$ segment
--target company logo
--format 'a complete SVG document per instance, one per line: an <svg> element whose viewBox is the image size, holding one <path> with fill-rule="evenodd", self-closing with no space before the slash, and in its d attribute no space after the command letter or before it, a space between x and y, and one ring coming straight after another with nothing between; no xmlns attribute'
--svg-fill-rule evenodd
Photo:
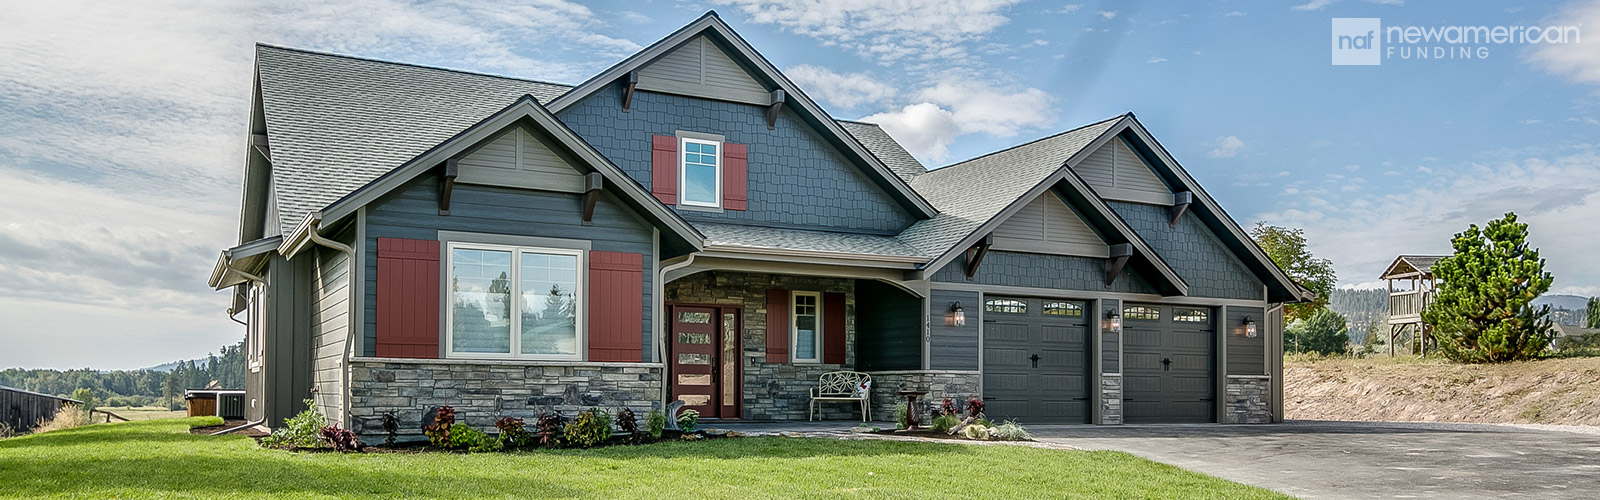
<svg viewBox="0 0 1600 500"><path fill-rule="evenodd" d="M1332 18L1332 65L1380 65L1382 61L1382 27L1380 18Z"/></svg>

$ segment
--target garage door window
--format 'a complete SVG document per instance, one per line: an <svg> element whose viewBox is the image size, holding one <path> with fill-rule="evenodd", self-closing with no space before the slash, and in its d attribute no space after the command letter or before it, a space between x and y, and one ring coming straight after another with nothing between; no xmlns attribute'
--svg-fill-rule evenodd
<svg viewBox="0 0 1600 500"><path fill-rule="evenodd" d="M985 312L1019 314L1027 314L1027 304L1021 300L1009 299L989 299L985 301Z"/></svg>
<svg viewBox="0 0 1600 500"><path fill-rule="evenodd" d="M1153 307L1139 306L1129 306L1124 308L1123 315L1124 319L1137 320L1160 320L1160 315L1159 309Z"/></svg>
<svg viewBox="0 0 1600 500"><path fill-rule="evenodd" d="M1049 316L1080 317L1084 314L1082 304L1069 302L1052 302L1048 301L1043 303L1042 314Z"/></svg>
<svg viewBox="0 0 1600 500"><path fill-rule="evenodd" d="M1204 308L1173 308L1173 321L1177 322L1198 323L1205 323L1209 321L1208 314L1209 310Z"/></svg>

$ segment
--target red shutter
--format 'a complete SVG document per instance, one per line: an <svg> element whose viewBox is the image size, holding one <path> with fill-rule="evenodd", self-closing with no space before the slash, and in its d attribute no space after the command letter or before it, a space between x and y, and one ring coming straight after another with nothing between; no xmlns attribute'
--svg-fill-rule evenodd
<svg viewBox="0 0 1600 500"><path fill-rule="evenodd" d="M376 355L380 357L409 358L440 358L439 342L440 286L439 272L440 245L439 241L384 238L378 238L376 301Z"/></svg>
<svg viewBox="0 0 1600 500"><path fill-rule="evenodd" d="M823 362L827 364L844 364L846 360L846 336L845 332L846 318L845 294L833 292L823 294Z"/></svg>
<svg viewBox="0 0 1600 500"><path fill-rule="evenodd" d="M598 251L590 251L589 256L589 313L588 317L589 347L589 360L594 361L637 362L642 361L642 287L643 281L642 254Z"/></svg>
<svg viewBox="0 0 1600 500"><path fill-rule="evenodd" d="M654 135L652 139L652 150L651 154L652 164L651 189L653 194L662 202L671 205L677 202L677 174L678 162L677 153L678 138L671 136Z"/></svg>
<svg viewBox="0 0 1600 500"><path fill-rule="evenodd" d="M766 362L771 363L789 363L789 348L790 306L789 291L780 289L767 289L766 325Z"/></svg>
<svg viewBox="0 0 1600 500"><path fill-rule="evenodd" d="M724 196L723 205L724 209L742 211L747 209L747 146L743 144L724 143L724 169L723 192Z"/></svg>

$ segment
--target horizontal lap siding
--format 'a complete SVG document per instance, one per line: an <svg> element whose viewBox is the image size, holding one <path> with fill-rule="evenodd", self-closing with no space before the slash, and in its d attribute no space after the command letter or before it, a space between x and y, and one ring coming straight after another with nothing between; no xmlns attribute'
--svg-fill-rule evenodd
<svg viewBox="0 0 1600 500"><path fill-rule="evenodd" d="M935 290L930 293L929 308L930 338L929 357L929 368L936 370L977 370L979 355L979 321L982 305L976 292ZM947 320L952 302L961 302L966 320L964 326L951 326Z"/></svg>
<svg viewBox="0 0 1600 500"><path fill-rule="evenodd" d="M921 368L922 350L923 300L890 285L870 280L858 280L856 286L856 319L857 369L863 371L906 370Z"/></svg>
<svg viewBox="0 0 1600 500"><path fill-rule="evenodd" d="M1228 306L1227 317L1223 323L1218 326L1219 333L1226 337L1227 375L1266 375L1265 359L1265 341L1267 337L1267 331L1263 308ZM1243 335L1243 321L1247 316L1256 324L1258 335L1254 339Z"/></svg>
<svg viewBox="0 0 1600 500"><path fill-rule="evenodd" d="M349 330L349 257L345 253L326 248L318 247L314 254L307 254L301 258L314 256L316 260L312 285L314 303L312 321L312 346L313 386L316 390L315 399L323 412L332 422L345 422L340 402L343 395L343 371L342 362Z"/></svg>
<svg viewBox="0 0 1600 500"><path fill-rule="evenodd" d="M1101 328L1101 373L1121 373L1121 334ZM1102 299L1099 318L1105 318L1113 314L1120 315L1122 305L1121 301L1114 299Z"/></svg>
<svg viewBox="0 0 1600 500"><path fill-rule="evenodd" d="M1217 237L1192 211L1184 214L1175 227L1169 225L1170 220L1167 207L1113 201L1108 203L1120 217L1166 261L1189 286L1189 296L1236 299L1263 300L1263 283Z"/></svg>
<svg viewBox="0 0 1600 500"><path fill-rule="evenodd" d="M652 135L675 136L679 130L723 135L728 142L747 145L747 209L716 212L681 210L680 215L691 220L878 234L896 234L915 221L909 212L790 110L783 108L773 129L767 129L764 107L649 92L636 92L629 113L621 110L618 86L609 86L562 112L559 118L647 189L652 186Z"/></svg>
<svg viewBox="0 0 1600 500"><path fill-rule="evenodd" d="M438 178L430 175L413 182L370 206L367 218L366 290L364 335L367 341L364 345L368 355L373 355L376 326L376 240L381 237L437 240L440 230L491 234L542 237L592 241L592 250L642 254L646 268L653 262L653 229L608 194L597 203L591 226L581 225L581 196L570 194L458 184L453 191L450 216L438 216ZM651 318L652 273L644 272L642 279L641 318ZM650 326L646 321L641 327L641 345L644 361L652 361Z"/></svg>
<svg viewBox="0 0 1600 500"><path fill-rule="evenodd" d="M965 275L966 255L958 256L934 274L931 280L941 282L966 283L1084 291L1108 291L1132 293L1158 293L1138 271L1130 266L1109 289L1104 284L1106 259L1072 256L1031 254L990 250L981 262L977 273L970 282Z"/></svg>

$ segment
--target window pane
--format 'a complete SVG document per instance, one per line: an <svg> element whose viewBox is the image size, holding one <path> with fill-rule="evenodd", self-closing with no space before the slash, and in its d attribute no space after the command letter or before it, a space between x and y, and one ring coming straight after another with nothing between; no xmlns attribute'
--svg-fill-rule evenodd
<svg viewBox="0 0 1600 500"><path fill-rule="evenodd" d="M1045 315L1062 316L1070 316L1077 317L1082 316L1082 307L1079 303L1063 302L1044 302L1042 313Z"/></svg>
<svg viewBox="0 0 1600 500"><path fill-rule="evenodd" d="M579 305L576 295L577 257L572 255L548 254L523 252L521 265L522 325L520 352L526 354L576 355L578 348L576 322L576 311Z"/></svg>
<svg viewBox="0 0 1600 500"><path fill-rule="evenodd" d="M1185 322L1204 323L1209 321L1208 316L1209 309L1203 308L1173 308L1173 321L1180 322Z"/></svg>
<svg viewBox="0 0 1600 500"><path fill-rule="evenodd" d="M794 295L795 349L794 358L799 359L817 359L817 295Z"/></svg>
<svg viewBox="0 0 1600 500"><path fill-rule="evenodd" d="M1160 313L1158 309L1153 307L1139 306L1128 306L1124 308L1123 315L1124 319L1143 320L1160 320Z"/></svg>
<svg viewBox="0 0 1600 500"><path fill-rule="evenodd" d="M451 251L452 350L456 352L510 354L511 302L510 263L512 253L504 251L456 249Z"/></svg>
<svg viewBox="0 0 1600 500"><path fill-rule="evenodd" d="M690 163L685 166L684 201L700 203L716 203L716 170L715 166L702 165Z"/></svg>
<svg viewBox="0 0 1600 500"><path fill-rule="evenodd" d="M991 312L1021 314L1027 314L1027 305L1024 301L1012 299L989 299L985 301L985 312Z"/></svg>

